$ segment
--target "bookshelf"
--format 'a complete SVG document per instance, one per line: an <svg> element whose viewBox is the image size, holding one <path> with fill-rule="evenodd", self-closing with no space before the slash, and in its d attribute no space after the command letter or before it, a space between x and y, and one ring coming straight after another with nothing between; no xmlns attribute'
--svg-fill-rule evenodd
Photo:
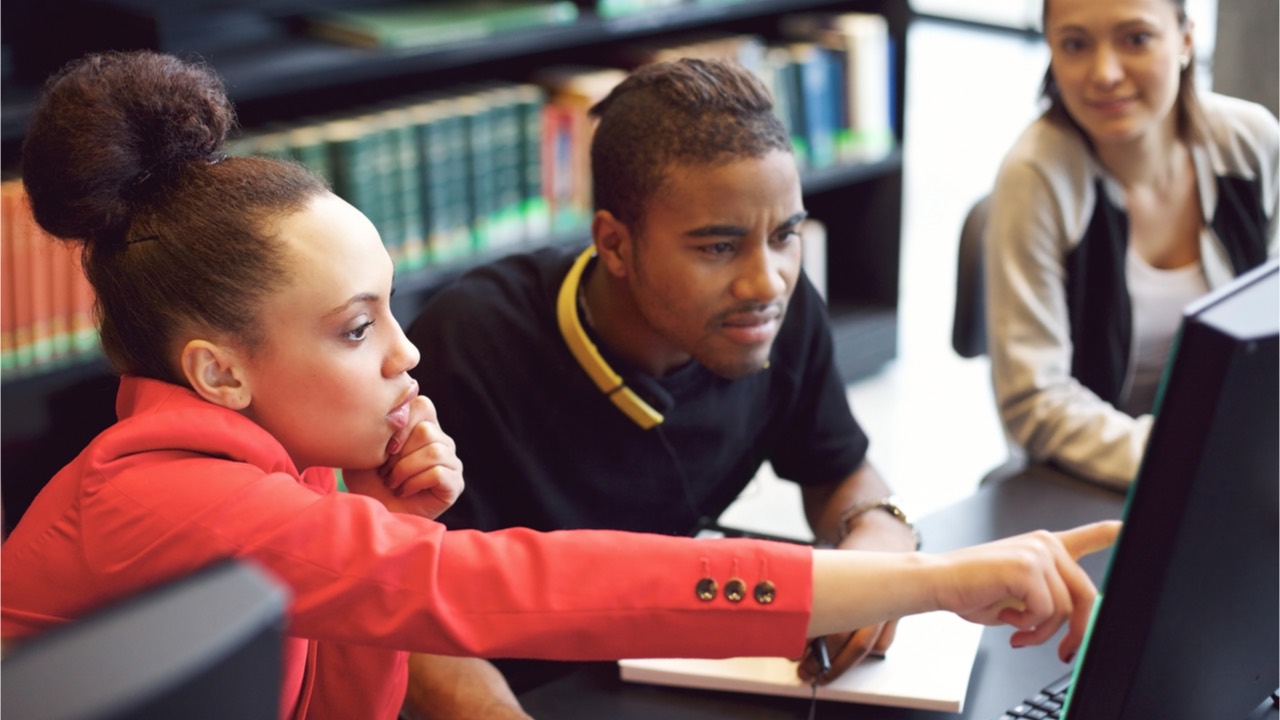
<svg viewBox="0 0 1280 720"><path fill-rule="evenodd" d="M827 290L840 369L847 382L872 374L896 355L903 170L902 148L906 66L906 31L912 15L907 0L716 0L664 6L618 17L600 17L589 0L580 0L578 18L569 24L509 32L494 40L449 43L409 52L342 46L300 34L296 20L301 0L204 0L175 9L163 0L51 0L6 11L4 37L6 68L0 94L0 170L14 176L21 141L40 82L54 68L89 49L148 47L206 58L223 77L246 132L475 82L527 82L533 69L565 65L606 67L614 63L619 44L664 42L694 32L750 33L770 42L783 41L782 18L806 12L869 12L885 17L892 46L890 105L894 148L871 161L837 164L801 172L806 207L827 228ZM104 360L92 358L48 368L6 371L0 381L3 398L3 500L10 525L41 485L114 417L114 381ZM393 312L406 324L435 289L477 263L546 243L585 243L590 236L581 229L555 231L536 240L486 249L469 257L401 272ZM306 8L358 6L371 0L307 0ZM61 19L67 11L82 19L72 33Z"/></svg>

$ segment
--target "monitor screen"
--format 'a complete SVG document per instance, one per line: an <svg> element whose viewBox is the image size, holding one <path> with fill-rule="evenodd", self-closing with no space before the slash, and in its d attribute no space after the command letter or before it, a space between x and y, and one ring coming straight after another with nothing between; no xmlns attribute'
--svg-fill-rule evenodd
<svg viewBox="0 0 1280 720"><path fill-rule="evenodd" d="M0 664L0 707L5 717L63 720L223 719L274 720L279 717L283 638L287 595L283 587L252 566L236 561L225 561L145 592L7 649Z"/></svg>
<svg viewBox="0 0 1280 720"><path fill-rule="evenodd" d="M1114 551L1068 701L1066 718L1077 720L1244 718L1280 685L1280 427L1280 340L1280 276L1275 259L1187 307L1162 387L1143 463L1127 500L1124 529Z"/></svg>

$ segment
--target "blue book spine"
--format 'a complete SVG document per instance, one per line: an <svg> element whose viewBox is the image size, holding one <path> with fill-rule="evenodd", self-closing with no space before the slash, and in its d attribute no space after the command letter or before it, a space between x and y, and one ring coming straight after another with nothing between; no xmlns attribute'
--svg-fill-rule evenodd
<svg viewBox="0 0 1280 720"><path fill-rule="evenodd" d="M831 82L833 72L830 66L834 61L827 49L814 45L803 45L799 47L798 58L804 110L804 132L808 143L811 167L823 168L834 164L836 160L835 138L838 113L835 95Z"/></svg>

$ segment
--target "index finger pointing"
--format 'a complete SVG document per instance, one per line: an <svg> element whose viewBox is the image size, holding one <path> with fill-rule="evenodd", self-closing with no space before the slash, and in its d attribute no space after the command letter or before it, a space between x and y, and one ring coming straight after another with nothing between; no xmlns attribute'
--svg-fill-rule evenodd
<svg viewBox="0 0 1280 720"><path fill-rule="evenodd" d="M1122 526L1121 520L1108 520L1088 524L1055 533L1073 559L1078 559L1086 555L1106 549L1114 543Z"/></svg>

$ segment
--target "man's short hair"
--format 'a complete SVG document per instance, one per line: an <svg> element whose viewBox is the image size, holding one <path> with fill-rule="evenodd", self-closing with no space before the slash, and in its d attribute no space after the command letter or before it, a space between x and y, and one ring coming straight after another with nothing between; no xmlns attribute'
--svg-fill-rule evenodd
<svg viewBox="0 0 1280 720"><path fill-rule="evenodd" d="M635 70L589 112L599 120L591 145L592 186L595 210L607 210L634 231L642 231L645 205L661 185L670 165L715 165L747 158L760 158L775 150L792 152L789 136L774 112L769 92L759 78L738 63L684 58L673 62L652 63Z"/></svg>

